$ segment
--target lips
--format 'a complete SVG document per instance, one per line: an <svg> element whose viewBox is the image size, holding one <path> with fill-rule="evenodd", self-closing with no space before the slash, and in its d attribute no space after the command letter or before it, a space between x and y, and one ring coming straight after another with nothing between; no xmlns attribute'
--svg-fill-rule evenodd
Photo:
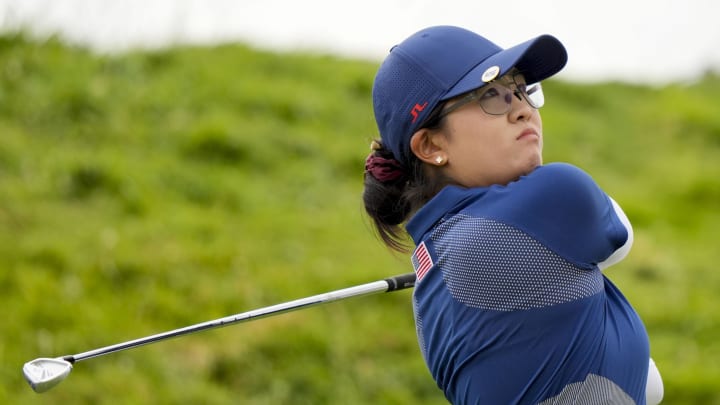
<svg viewBox="0 0 720 405"><path fill-rule="evenodd" d="M518 135L516 139L519 140L528 137L534 137L538 138L540 137L537 131L533 129L529 128L523 131Z"/></svg>

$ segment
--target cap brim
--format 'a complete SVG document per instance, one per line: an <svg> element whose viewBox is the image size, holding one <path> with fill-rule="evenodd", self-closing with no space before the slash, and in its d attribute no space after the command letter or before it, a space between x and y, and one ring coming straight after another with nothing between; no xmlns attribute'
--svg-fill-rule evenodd
<svg viewBox="0 0 720 405"><path fill-rule="evenodd" d="M499 71L497 78L505 74L515 67L524 74L527 83L539 82L552 76L561 70L567 62L567 53L561 42L556 38L550 35L542 35L535 38L499 52L489 57L473 68L462 78L443 96L441 100L446 100L486 85L481 78L490 67L499 66Z"/></svg>

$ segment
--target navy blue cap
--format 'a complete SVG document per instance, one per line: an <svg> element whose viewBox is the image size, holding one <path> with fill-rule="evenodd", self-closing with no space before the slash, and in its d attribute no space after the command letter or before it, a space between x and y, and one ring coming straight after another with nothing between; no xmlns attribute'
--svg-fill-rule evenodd
<svg viewBox="0 0 720 405"><path fill-rule="evenodd" d="M539 82L559 72L567 62L566 50L559 40L549 35L543 35L507 49L503 49L480 35L462 28L450 26L435 26L420 30L392 48L376 74L373 89L373 103L375 117L384 146L390 150L399 162L406 164L410 153L409 142L412 135L417 131L433 109L441 102L483 86L487 82L506 73L515 67L523 73L528 83Z"/></svg>

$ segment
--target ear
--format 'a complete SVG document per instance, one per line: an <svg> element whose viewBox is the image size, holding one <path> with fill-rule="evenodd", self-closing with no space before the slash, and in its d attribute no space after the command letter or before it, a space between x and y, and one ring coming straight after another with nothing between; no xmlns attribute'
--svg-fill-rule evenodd
<svg viewBox="0 0 720 405"><path fill-rule="evenodd" d="M426 163L437 166L443 166L447 161L447 155L445 151L445 139L443 135L425 128L423 128L414 133L410 141L410 149L417 158Z"/></svg>

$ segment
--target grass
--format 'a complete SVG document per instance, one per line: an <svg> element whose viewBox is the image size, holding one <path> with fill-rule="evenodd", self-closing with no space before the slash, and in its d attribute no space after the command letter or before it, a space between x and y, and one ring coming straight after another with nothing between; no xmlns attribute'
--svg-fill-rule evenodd
<svg viewBox="0 0 720 405"><path fill-rule="evenodd" d="M373 235L360 203L362 164L375 130L369 96L376 63L321 55L273 53L236 44L99 55L52 40L36 42L19 33L0 36L0 302L7 318L0 326L0 403L157 404L185 403L312 404L326 403L445 404L424 366L416 343L409 291L351 300L187 337L79 363L67 381L44 395L34 394L21 378L22 363L37 358L75 353L264 306L410 271L408 258L388 253ZM624 207L636 229L636 244L628 259L608 272L640 313L648 329L654 357L664 377L667 404L720 404L715 386L720 377L720 339L716 231L720 224L720 121L720 77L710 74L696 82L649 87L618 83L583 84L549 80L545 85L548 104L543 110L547 161L567 161L586 169Z"/></svg>

